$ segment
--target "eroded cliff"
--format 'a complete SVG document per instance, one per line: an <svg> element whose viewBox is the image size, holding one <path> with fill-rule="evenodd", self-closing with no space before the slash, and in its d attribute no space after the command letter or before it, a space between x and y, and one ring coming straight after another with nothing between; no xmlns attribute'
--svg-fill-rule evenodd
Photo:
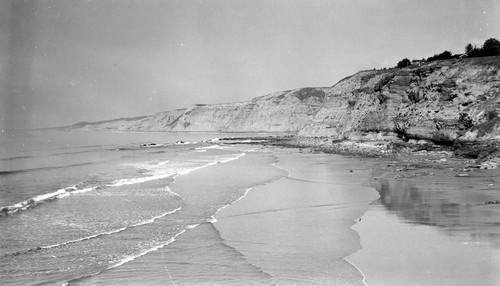
<svg viewBox="0 0 500 286"><path fill-rule="evenodd" d="M278 92L256 98L247 102L208 105L202 104L197 104L185 109L162 112L135 120L120 119L102 122L73 125L72 128L80 128L90 130L154 131L207 131L230 132L257 132L261 131L274 132L296 132L311 124L315 115L324 105L328 88L302 88L294 90Z"/></svg>
<svg viewBox="0 0 500 286"><path fill-rule="evenodd" d="M345 138L354 138L372 133L378 136L395 134L404 139L423 139L442 144L453 144L457 139L469 141L480 140L500 140L500 123L498 116L500 109L500 57L439 61L403 69L377 70L361 72L336 84L328 91L325 106L316 115L312 123L298 133L304 136L329 136L340 139Z"/></svg>
<svg viewBox="0 0 500 286"><path fill-rule="evenodd" d="M208 105L194 105L188 108L158 113L154 115L135 119L123 119L94 123L79 123L70 128L151 131L210 131L231 132L238 131L253 132L262 131L275 132L290 131L302 136L323 136L335 139L354 139L358 138L391 139L397 136L403 140L414 139L422 139L441 144L450 145L457 142L500 141L500 57L460 59L433 62L402 69L391 69L363 71L342 80L330 88L307 88L278 92L255 98L248 102Z"/></svg>

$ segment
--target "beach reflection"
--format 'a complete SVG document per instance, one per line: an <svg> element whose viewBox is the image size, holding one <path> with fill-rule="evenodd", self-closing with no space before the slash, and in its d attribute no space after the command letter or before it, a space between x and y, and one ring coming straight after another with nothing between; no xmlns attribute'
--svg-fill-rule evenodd
<svg viewBox="0 0 500 286"><path fill-rule="evenodd" d="M465 188L455 182L431 181L433 180L423 181L399 180L384 178L379 178L374 181L374 186L380 195L380 199L376 201L384 206L389 212L397 215L398 219L406 223L435 226L449 235L460 236L465 242L476 243L487 243L494 247L500 247L500 223L498 219L500 215L500 205L486 199L494 198L498 191L476 189L472 187Z"/></svg>

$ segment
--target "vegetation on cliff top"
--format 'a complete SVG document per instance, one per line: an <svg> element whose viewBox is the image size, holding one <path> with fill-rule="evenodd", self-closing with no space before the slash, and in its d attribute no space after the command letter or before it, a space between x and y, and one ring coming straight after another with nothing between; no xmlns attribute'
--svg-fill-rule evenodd
<svg viewBox="0 0 500 286"><path fill-rule="evenodd" d="M411 66L412 62L417 63L430 62L440 60L446 60L456 58L461 58L465 57L470 58L479 57L500 56L500 41L494 38L489 38L491 39L486 40L481 48L474 46L469 42L465 47L465 54L458 54L454 55L449 51L445 51L427 58L428 59L416 60L410 61L407 57L398 62L396 68L405 68Z"/></svg>

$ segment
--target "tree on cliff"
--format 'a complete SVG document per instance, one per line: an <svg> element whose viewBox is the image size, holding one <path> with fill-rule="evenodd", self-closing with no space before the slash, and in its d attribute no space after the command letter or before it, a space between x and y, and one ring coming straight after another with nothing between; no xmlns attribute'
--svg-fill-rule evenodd
<svg viewBox="0 0 500 286"><path fill-rule="evenodd" d="M398 62L397 66L398 68L402 68L407 67L411 65L411 61L407 58L406 58L402 59L402 60Z"/></svg>
<svg viewBox="0 0 500 286"><path fill-rule="evenodd" d="M445 51L441 53L428 58L427 61L428 62L439 60L443 60L452 59L453 57L451 52L449 51Z"/></svg>
<svg viewBox="0 0 500 286"><path fill-rule="evenodd" d="M500 41L494 38L490 38L484 42L482 49L484 54L484 56L495 56L500 54Z"/></svg>
<svg viewBox="0 0 500 286"><path fill-rule="evenodd" d="M491 39L486 40L481 48L474 47L468 52L467 53L467 49L473 46L469 43L466 47L466 50L468 57L479 57L492 56L496 56L500 55L500 41L494 38L489 38Z"/></svg>
<svg viewBox="0 0 500 286"><path fill-rule="evenodd" d="M466 54L470 54L474 49L473 45L470 43L468 43L465 48L465 52Z"/></svg>

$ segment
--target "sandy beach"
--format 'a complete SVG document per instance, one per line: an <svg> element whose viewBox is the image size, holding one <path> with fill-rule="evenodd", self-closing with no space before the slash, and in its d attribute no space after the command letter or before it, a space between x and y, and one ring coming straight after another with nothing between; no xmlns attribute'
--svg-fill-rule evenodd
<svg viewBox="0 0 500 286"><path fill-rule="evenodd" d="M375 161L365 161L328 154L301 153L296 149L271 149L252 146L253 150L238 160L198 170L178 178L171 189L184 197L185 205L182 210L172 216L164 223L174 222L183 212L196 207L192 202L208 203L211 193L228 191L237 188L241 190L240 199L218 211L213 219L193 227L180 235L169 245L92 278L72 283L78 285L133 285L139 281L148 281L148 285L357 285L363 285L363 275L356 266L344 259L361 248L359 236L351 227L369 209L369 203L378 198L377 194L368 184ZM201 201L192 199L183 190L202 189L195 196L204 196ZM262 181L249 189L247 184ZM249 146L239 146L244 150Z"/></svg>
<svg viewBox="0 0 500 286"><path fill-rule="evenodd" d="M39 213L47 213L46 224L35 230L43 234L48 227L54 229L45 237L38 236L26 237L26 243L45 247L2 256L2 271L16 273L35 259L47 259L75 267L69 270L60 270L59 265L43 265L58 270L47 274L31 273L11 277L11 285L25 285L35 281L45 281L49 284L66 280L71 285L385 285L497 285L500 260L500 227L498 223L500 199L500 177L497 169L483 170L471 161L454 158L446 151L406 152L376 155L382 144L363 144L361 149L353 143L345 146L357 150L350 155L326 154L324 149L280 147L271 145L251 144L250 138L238 145L236 140L150 148L131 148L120 166L131 166L129 178L116 177L114 185L95 185L90 191L70 193L67 197L41 205L12 218L12 234L22 225L13 220L40 219ZM54 232L64 227L75 227L70 234L92 227L106 226L111 222L111 228L90 232L83 239L70 237L57 245L50 241ZM89 215L84 210L94 215L100 211L100 224L86 222ZM157 179L159 174L175 172L179 175ZM107 163L91 167L105 169L116 164ZM118 228L112 223L122 223L131 220L127 227ZM375 157L363 156L366 149ZM80 265L88 265L82 275ZM76 223L79 214L83 222ZM107 156L116 156L113 150ZM132 157L140 151L140 157ZM141 220L130 214L135 213Z"/></svg>
<svg viewBox="0 0 500 286"><path fill-rule="evenodd" d="M355 222L368 208L369 203L377 198L377 194L370 187L362 186L370 177L370 164L374 163L328 154L307 154L297 153L295 149L287 152L278 152L279 161L275 166L289 173L286 177L265 185L254 187L245 197L219 213L215 226L227 244L239 251L248 260L273 276L277 285L363 285L363 274L344 258L360 249L359 235L350 228Z"/></svg>
<svg viewBox="0 0 500 286"><path fill-rule="evenodd" d="M105 281L108 274L113 282L129 270L148 269L149 280L175 285L242 285L251 284L300 285L472 285L479 281L481 285L495 285L499 278L500 257L499 244L500 229L497 222L500 178L495 170L466 169L468 162L440 155L434 156L411 156L407 154L396 158L355 158L292 148L253 147L254 151L237 161L193 172L178 181L174 190L204 186L209 191L218 191L203 183L204 178L211 178L216 181L227 180L226 174L233 174L227 183L228 189L236 186L246 192L244 196L218 212L212 222L204 223L179 236L168 248L155 252L104 274L101 278ZM263 178L261 184L245 190L245 177L249 182L266 173L275 177L270 182ZM189 266L195 268L199 276L193 276L185 268ZM261 163L270 164L263 170ZM251 148L241 144L242 149Z"/></svg>
<svg viewBox="0 0 500 286"><path fill-rule="evenodd" d="M472 285L478 283L482 285L495 285L499 281L500 249L500 228L496 219L500 215L498 206L500 178L497 170L481 170L466 160L454 159L444 152L413 154L401 154L396 158L363 159L316 153L297 153L298 149L286 149L289 153L280 154L276 166L288 172L288 176L275 182L254 188L242 199L219 213L216 226L225 242L238 250L247 259L272 275L280 285Z"/></svg>
<svg viewBox="0 0 500 286"><path fill-rule="evenodd" d="M433 168L417 168L392 165L386 169L387 172L373 181L373 186L380 193L380 198L372 203L369 210L353 228L360 234L362 249L347 258L365 272L367 285L496 285L500 279L499 272L500 266L500 229L497 219L500 214L500 210L498 206L500 178L497 170L483 170L467 168L467 162L460 160L446 159L440 158ZM407 158L406 163L415 158Z"/></svg>
<svg viewBox="0 0 500 286"><path fill-rule="evenodd" d="M431 286L500 285L500 16L500 1L442 0L438 1L224 0L122 0L118 1L74 0L0 0L0 286L50 286L263 285Z"/></svg>

